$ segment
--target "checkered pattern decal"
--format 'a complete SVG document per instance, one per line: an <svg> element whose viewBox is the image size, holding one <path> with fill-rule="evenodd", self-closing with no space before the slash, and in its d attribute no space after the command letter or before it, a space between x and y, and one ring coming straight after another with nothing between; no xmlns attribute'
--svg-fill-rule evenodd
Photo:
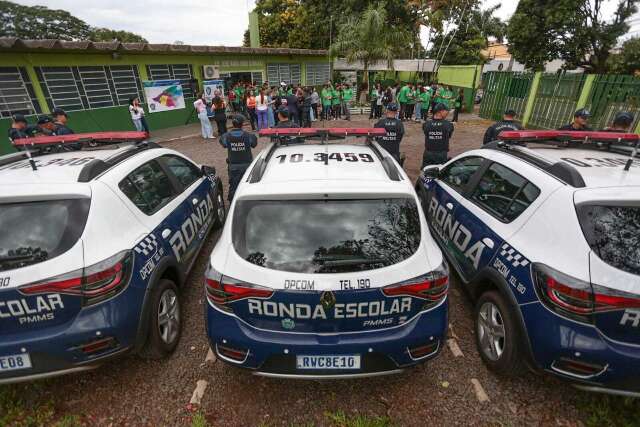
<svg viewBox="0 0 640 427"><path fill-rule="evenodd" d="M506 258L506 261L510 263L514 267L525 267L529 264L529 260L527 259L508 244L506 243L502 245L500 255Z"/></svg>
<svg viewBox="0 0 640 427"><path fill-rule="evenodd" d="M147 256L156 252L158 248L158 243L156 238L154 234L150 234L141 241L134 249L136 253L141 254Z"/></svg>

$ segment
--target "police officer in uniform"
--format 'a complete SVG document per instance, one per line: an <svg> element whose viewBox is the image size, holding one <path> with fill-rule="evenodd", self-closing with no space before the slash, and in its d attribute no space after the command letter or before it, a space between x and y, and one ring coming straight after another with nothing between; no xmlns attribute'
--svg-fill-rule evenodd
<svg viewBox="0 0 640 427"><path fill-rule="evenodd" d="M557 130L574 131L592 131L593 129L588 126L588 120L591 115L587 109L582 108L577 110L574 114L574 119L572 123L562 126Z"/></svg>
<svg viewBox="0 0 640 427"><path fill-rule="evenodd" d="M24 115L16 113L12 117L12 121L11 126L8 131L8 136L11 143L16 140L29 137L29 129L27 121Z"/></svg>
<svg viewBox="0 0 640 427"><path fill-rule="evenodd" d="M67 126L68 116L66 112L60 108L55 108L52 115L53 117L53 122L55 126L55 135L65 135L74 134L73 130Z"/></svg>
<svg viewBox="0 0 640 427"><path fill-rule="evenodd" d="M278 122L275 128L299 128L300 126L295 122L290 120L290 114L289 110L285 107L280 107L277 111Z"/></svg>
<svg viewBox="0 0 640 427"><path fill-rule="evenodd" d="M38 116L37 125L37 132L39 136L49 136L56 135L56 127L52 118L46 115Z"/></svg>
<svg viewBox="0 0 640 427"><path fill-rule="evenodd" d="M615 117L611 127L604 129L604 131L609 132L619 132L623 133L630 132L631 128L634 118L632 114L628 112L618 112Z"/></svg>
<svg viewBox="0 0 640 427"><path fill-rule="evenodd" d="M231 202L242 177L249 166L253 159L251 149L257 147L257 139L256 135L246 132L242 129L245 118L240 114L235 114L232 118L232 124L233 128L222 136L219 141L222 146L228 150L228 162L229 184L228 199Z"/></svg>
<svg viewBox="0 0 640 427"><path fill-rule="evenodd" d="M405 129L402 121L396 118L398 109L397 103L388 103L386 109L385 118L379 120L374 126L374 128L384 128L387 135L376 138L377 142L395 158L400 164L400 151L399 147L405 133Z"/></svg>
<svg viewBox="0 0 640 427"><path fill-rule="evenodd" d="M496 140L502 131L514 131L523 129L521 125L514 120L516 113L513 109L509 109L505 111L502 120L495 123L486 130L483 140L483 145Z"/></svg>
<svg viewBox="0 0 640 427"><path fill-rule="evenodd" d="M425 150L423 156L422 168L428 165L443 164L448 160L449 141L454 131L454 125L446 119L448 112L448 108L442 103L437 103L433 108L433 118L426 121L423 125L423 131L425 135Z"/></svg>

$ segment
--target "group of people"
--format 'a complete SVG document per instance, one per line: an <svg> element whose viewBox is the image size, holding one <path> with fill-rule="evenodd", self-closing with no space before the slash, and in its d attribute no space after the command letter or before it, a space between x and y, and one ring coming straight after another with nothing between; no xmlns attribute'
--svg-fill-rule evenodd
<svg viewBox="0 0 640 427"><path fill-rule="evenodd" d="M383 110L390 104L395 104L398 108L397 117L403 121L414 120L420 122L427 120L429 113L433 114L434 107L438 104L445 106L448 112L453 107L453 122L457 121L464 102L464 92L462 88L456 93L447 85L440 85L436 83L424 84L415 84L411 82L397 83L384 87L378 81L369 92L369 99L371 111L369 119L381 118Z"/></svg>
<svg viewBox="0 0 640 427"><path fill-rule="evenodd" d="M60 108L56 108L51 115L40 115L35 124L29 124L25 116L19 113L12 115L12 122L8 131L8 135L10 142L20 139L39 136L66 135L74 133L72 129L67 125L68 117L67 113Z"/></svg>

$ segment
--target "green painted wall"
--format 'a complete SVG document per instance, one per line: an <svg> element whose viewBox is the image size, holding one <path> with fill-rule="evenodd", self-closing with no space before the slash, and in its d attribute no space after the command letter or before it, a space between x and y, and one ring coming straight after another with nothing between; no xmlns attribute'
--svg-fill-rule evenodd
<svg viewBox="0 0 640 427"><path fill-rule="evenodd" d="M277 55L260 57L253 55L227 55L223 54L203 55L172 53L158 53L130 54L119 52L116 59L111 52L102 53L66 52L31 53L27 52L0 52L0 66L25 67L34 86L36 97L45 113L49 112L42 90L35 74L34 67L45 66L84 66L107 65L137 65L141 80L147 80L146 65L161 64L191 64L195 78L202 82L202 65L218 64L222 73L234 72L261 71L265 80L267 63L294 63L301 64L301 80L304 85L306 77L306 63L328 62L328 58L317 56L293 56ZM69 126L77 132L116 130L135 130L126 107L111 107L89 110L69 112ZM185 99L186 109L169 112L155 113L145 115L151 130L183 125L192 111L191 106L193 100ZM0 155L13 150L6 136L10 123L10 119L0 119ZM35 122L35 117L28 117L30 123ZM196 116L192 115L189 120L196 121Z"/></svg>
<svg viewBox="0 0 640 427"><path fill-rule="evenodd" d="M464 89L464 107L467 112L473 111L475 92L480 83L482 70L482 66L469 65L457 66L443 65L439 67L437 77L438 82L442 84L450 85L456 94L460 88Z"/></svg>

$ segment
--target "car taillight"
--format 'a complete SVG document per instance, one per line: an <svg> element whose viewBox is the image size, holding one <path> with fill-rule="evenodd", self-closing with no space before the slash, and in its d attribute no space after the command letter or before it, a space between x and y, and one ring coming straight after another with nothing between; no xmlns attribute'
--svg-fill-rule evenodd
<svg viewBox="0 0 640 427"><path fill-rule="evenodd" d="M400 283L387 286L382 289L383 294L388 297L399 296L410 296L426 300L429 303L437 302L444 298L447 294L449 285L449 273L447 265L444 261L443 264L435 270L422 276Z"/></svg>
<svg viewBox="0 0 640 427"><path fill-rule="evenodd" d="M130 251L125 251L89 267L42 281L22 286L18 289L22 294L29 295L52 293L56 293L83 297L83 306L95 304L115 296L125 288L129 281L131 271L132 257Z"/></svg>
<svg viewBox="0 0 640 427"><path fill-rule="evenodd" d="M630 308L640 308L640 296L595 285L569 276L542 264L534 264L534 272L536 287L543 303L556 312L578 320L589 320L592 314L600 312Z"/></svg>
<svg viewBox="0 0 640 427"><path fill-rule="evenodd" d="M212 269L206 273L205 282L206 295L209 301L219 308L232 313L232 308L228 305L229 303L248 298L257 298L266 299L272 296L274 291L271 289L243 282L224 276L220 273Z"/></svg>

